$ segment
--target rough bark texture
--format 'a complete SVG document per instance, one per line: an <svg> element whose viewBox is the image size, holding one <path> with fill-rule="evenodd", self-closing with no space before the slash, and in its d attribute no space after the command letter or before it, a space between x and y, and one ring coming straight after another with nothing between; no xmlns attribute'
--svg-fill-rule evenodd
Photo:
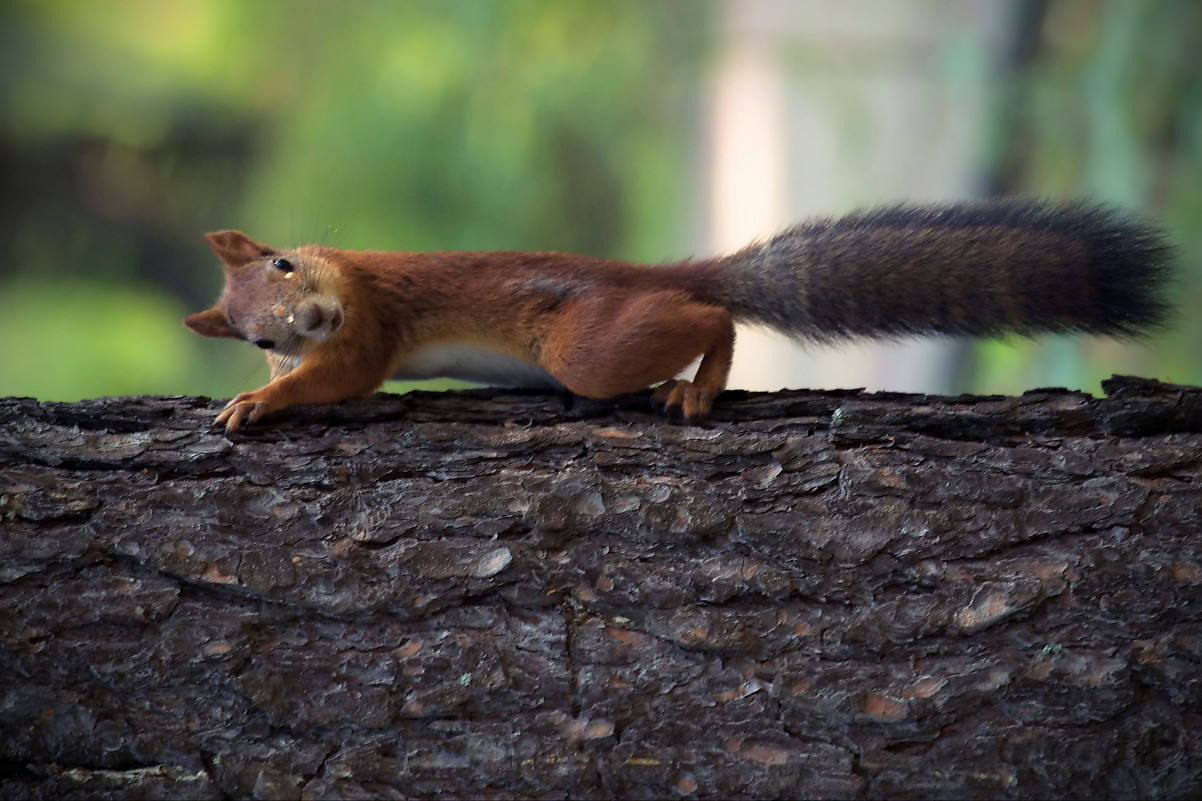
<svg viewBox="0 0 1202 801"><path fill-rule="evenodd" d="M724 395L715 421L699 428L656 421L640 397L564 410L558 398L485 392L381 396L340 407L296 411L228 439L207 429L218 404L195 398L132 398L61 404L0 400L0 796L44 798L684 797L876 798L1197 797L1202 791L1202 390L1116 379L1104 400L1052 389L1017 397L955 398L811 392Z"/></svg>

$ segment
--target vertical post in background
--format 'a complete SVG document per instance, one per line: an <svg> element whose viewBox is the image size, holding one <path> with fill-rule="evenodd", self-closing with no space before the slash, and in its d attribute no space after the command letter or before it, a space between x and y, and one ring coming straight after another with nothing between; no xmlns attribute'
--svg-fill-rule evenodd
<svg viewBox="0 0 1202 801"><path fill-rule="evenodd" d="M721 7L719 58L707 98L706 165L709 181L707 252L728 253L807 217L840 215L858 208L901 200L947 201L975 196L980 188L992 64L1009 6L984 0L916 0L886 4L871 0L726 0ZM804 347L770 331L741 327L730 385L738 388L772 390L784 387L847 387L936 392L952 390L954 343L927 340Z"/></svg>

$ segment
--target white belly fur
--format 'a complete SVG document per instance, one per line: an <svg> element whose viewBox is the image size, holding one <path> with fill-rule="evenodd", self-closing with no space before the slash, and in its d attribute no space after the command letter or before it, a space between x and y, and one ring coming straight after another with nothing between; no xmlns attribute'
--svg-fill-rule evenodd
<svg viewBox="0 0 1202 801"><path fill-rule="evenodd" d="M473 383L501 387L561 389L562 385L541 368L528 362L491 350L469 345L433 345L419 348L397 367L390 377L395 380L422 380L442 377L459 379Z"/></svg>

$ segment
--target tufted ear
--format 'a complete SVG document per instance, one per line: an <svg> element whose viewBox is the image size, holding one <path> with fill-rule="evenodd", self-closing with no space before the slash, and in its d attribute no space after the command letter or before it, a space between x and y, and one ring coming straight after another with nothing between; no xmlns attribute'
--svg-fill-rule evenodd
<svg viewBox="0 0 1202 801"><path fill-rule="evenodd" d="M242 335L230 325L224 312L217 308L211 308L204 311L189 315L183 319L183 324L196 333L208 337L243 339Z"/></svg>
<svg viewBox="0 0 1202 801"><path fill-rule="evenodd" d="M271 247L255 241L239 231L229 230L206 234L206 239L210 247L225 264L231 267L239 267L267 256L271 255L275 252Z"/></svg>

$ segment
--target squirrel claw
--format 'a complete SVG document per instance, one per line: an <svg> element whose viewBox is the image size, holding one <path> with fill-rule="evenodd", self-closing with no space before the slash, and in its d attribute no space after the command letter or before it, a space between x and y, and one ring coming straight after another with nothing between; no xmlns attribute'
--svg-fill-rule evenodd
<svg viewBox="0 0 1202 801"><path fill-rule="evenodd" d="M712 391L698 387L690 381L678 379L666 381L652 395L652 406L657 410L683 422L694 422L708 416L712 409L714 396Z"/></svg>
<svg viewBox="0 0 1202 801"><path fill-rule="evenodd" d="M254 397L255 393L242 393L230 401L214 421L213 428L223 425L227 436L237 431L244 422L249 424L258 420L268 410L266 401L256 401Z"/></svg>

